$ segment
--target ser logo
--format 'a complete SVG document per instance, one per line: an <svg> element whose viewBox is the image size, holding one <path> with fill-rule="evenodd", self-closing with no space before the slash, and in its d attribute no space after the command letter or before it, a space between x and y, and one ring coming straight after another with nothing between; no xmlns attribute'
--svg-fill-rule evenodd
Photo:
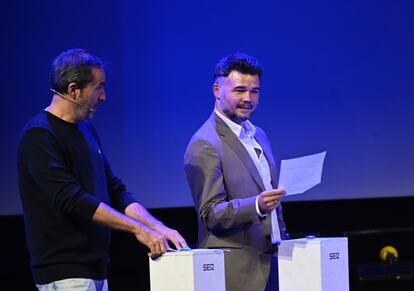
<svg viewBox="0 0 414 291"><path fill-rule="evenodd" d="M214 264L210 263L212 264L204 264L202 265L203 271L214 271Z"/></svg>
<svg viewBox="0 0 414 291"><path fill-rule="evenodd" d="M329 253L329 260L336 260L340 258L340 253L338 252L332 252L334 253Z"/></svg>

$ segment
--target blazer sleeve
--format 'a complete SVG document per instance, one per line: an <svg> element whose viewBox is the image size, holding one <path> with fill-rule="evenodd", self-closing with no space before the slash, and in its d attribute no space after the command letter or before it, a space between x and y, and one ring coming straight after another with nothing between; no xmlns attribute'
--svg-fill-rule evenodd
<svg viewBox="0 0 414 291"><path fill-rule="evenodd" d="M246 198L238 198L232 199L225 190L222 163L222 159L219 149L203 139L190 143L185 155L184 166L187 180L189 184L198 213L204 225L211 231L215 233L224 231L239 230L252 224L261 222L256 210L255 207L256 194Z"/></svg>

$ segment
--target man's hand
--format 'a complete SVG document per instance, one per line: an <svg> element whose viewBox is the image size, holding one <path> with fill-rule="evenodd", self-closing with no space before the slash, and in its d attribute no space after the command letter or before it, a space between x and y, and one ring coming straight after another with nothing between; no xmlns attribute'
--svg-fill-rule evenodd
<svg viewBox="0 0 414 291"><path fill-rule="evenodd" d="M155 227L149 227L142 221L140 221L136 218L140 218L139 214L143 213L144 217L149 217L146 221L151 218L154 224L163 224L151 216L146 210L136 203L130 204L132 205L129 209L129 215L124 215L102 202L101 201L92 218L96 222L118 230L132 232L139 241L150 249L149 256L159 256L167 251L169 248L167 240L172 234L166 231L161 232L156 230ZM134 208L133 204L137 204ZM137 214L132 210L136 210Z"/></svg>
<svg viewBox="0 0 414 291"><path fill-rule="evenodd" d="M140 227L138 229L134 234L138 240L139 241L150 249L148 256L155 257L155 256L159 256L166 252L169 248L168 244L164 235L140 223Z"/></svg>
<svg viewBox="0 0 414 291"><path fill-rule="evenodd" d="M182 236L175 230L169 228L150 214L143 206L136 202L134 202L128 206L125 210L125 214L130 217L134 219L143 225L144 234L137 234L137 232L133 232L136 234L138 240L150 248L151 252L150 253L151 256L158 256L170 249L168 242L169 240L173 243L177 250L180 250L181 248L188 247L186 242ZM164 242L161 244L159 240L160 239ZM154 234L157 234L156 238ZM160 250L163 253L159 253ZM152 245L154 249L151 248ZM149 244L145 243L148 242Z"/></svg>
<svg viewBox="0 0 414 291"><path fill-rule="evenodd" d="M282 199L286 194L286 192L284 188L280 188L276 189L273 189L265 191L259 194L258 199L259 209L261 213L268 213L275 209L279 206Z"/></svg>
<svg viewBox="0 0 414 291"><path fill-rule="evenodd" d="M165 224L159 223L161 224L155 224L154 229L168 240L172 242L177 250L179 250L182 248L187 248L188 246L185 240L179 233L179 232L164 225ZM168 243L167 246L168 248Z"/></svg>

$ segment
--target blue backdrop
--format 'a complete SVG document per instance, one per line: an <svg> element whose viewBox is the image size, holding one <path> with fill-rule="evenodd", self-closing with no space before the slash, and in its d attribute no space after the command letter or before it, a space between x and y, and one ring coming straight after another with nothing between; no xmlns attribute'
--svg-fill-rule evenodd
<svg viewBox="0 0 414 291"><path fill-rule="evenodd" d="M350 1L192 1L188 0L176 1L57 1L10 1L2 4L1 31L1 119L0 182L2 186L0 198L0 214L21 213L16 174L16 147L19 132L26 120L50 103L48 72L51 61L58 53L69 48L82 47L107 61L107 102L99 108L94 123L98 130L113 168L146 207L168 207L193 205L183 172L183 154L191 135L213 111L212 72L215 62L224 55L236 51L246 52L258 58L265 70L261 85L261 103L252 121L267 131L278 159L284 159L324 151L328 151L322 184L294 199L343 199L414 195L414 97L414 2L409 0L390 1L382 0Z"/></svg>

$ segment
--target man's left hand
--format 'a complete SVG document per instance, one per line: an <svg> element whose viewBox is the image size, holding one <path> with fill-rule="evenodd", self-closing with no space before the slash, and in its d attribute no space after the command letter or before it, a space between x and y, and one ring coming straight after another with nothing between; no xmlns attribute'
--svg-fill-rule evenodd
<svg viewBox="0 0 414 291"><path fill-rule="evenodd" d="M182 248L188 248L188 246L184 238L180 235L178 231L170 228L162 224L158 224L153 227L154 230L158 232L162 235L168 240L172 242L177 250L179 250Z"/></svg>

